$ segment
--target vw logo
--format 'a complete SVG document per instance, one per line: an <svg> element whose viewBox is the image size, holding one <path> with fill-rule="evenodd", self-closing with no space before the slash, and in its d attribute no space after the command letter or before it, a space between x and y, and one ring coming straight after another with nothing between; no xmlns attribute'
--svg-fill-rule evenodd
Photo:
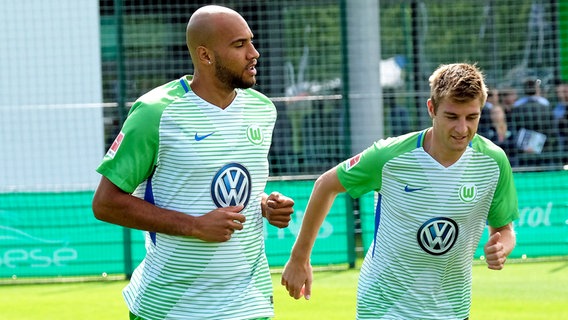
<svg viewBox="0 0 568 320"><path fill-rule="evenodd" d="M246 206L250 198L252 182L248 170L243 166L237 163L229 163L221 168L215 175L211 184L211 195L215 205L219 208L240 205Z"/></svg>
<svg viewBox="0 0 568 320"><path fill-rule="evenodd" d="M450 218L438 217L426 221L419 229L417 233L417 241L421 248L426 252L432 255L441 255L450 250L457 240L458 232L458 227L456 222Z"/></svg>

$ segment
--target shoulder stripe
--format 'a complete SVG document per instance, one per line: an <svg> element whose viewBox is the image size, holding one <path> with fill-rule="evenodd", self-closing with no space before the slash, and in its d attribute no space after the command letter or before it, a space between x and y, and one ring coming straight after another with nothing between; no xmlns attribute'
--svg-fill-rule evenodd
<svg viewBox="0 0 568 320"><path fill-rule="evenodd" d="M187 94L189 92L189 88L187 84L186 83L182 77L179 81L181 85Z"/></svg>

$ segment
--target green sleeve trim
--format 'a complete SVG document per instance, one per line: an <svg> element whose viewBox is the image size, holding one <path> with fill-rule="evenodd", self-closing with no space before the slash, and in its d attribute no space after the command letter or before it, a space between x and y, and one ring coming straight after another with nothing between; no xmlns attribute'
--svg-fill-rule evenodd
<svg viewBox="0 0 568 320"><path fill-rule="evenodd" d="M159 140L159 131L162 114L166 107L185 93L178 80L176 80L155 89L138 99L133 105L121 130L122 138L120 145L114 154L109 151L96 171L107 178L125 192L131 193L145 180L150 176L158 162Z"/></svg>
<svg viewBox="0 0 568 320"><path fill-rule="evenodd" d="M495 161L499 169L499 176L497 185L489 211L488 220L488 224L493 227L498 228L506 225L519 218L518 199L512 171L507 155L502 149L495 145L486 141L486 139L476 134L473 142L476 149L481 152L490 157Z"/></svg>
<svg viewBox="0 0 568 320"><path fill-rule="evenodd" d="M420 132L415 132L394 138L389 138L376 141L373 145L369 147L361 153L345 161L337 166L337 172L339 180L351 197L357 198L373 190L379 192L382 186L382 175L383 167L392 159L404 153L409 152L417 147L417 140Z"/></svg>

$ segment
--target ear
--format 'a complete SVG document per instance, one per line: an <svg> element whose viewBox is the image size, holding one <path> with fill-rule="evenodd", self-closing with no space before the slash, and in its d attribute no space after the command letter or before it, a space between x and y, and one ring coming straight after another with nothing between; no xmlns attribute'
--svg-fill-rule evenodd
<svg viewBox="0 0 568 320"><path fill-rule="evenodd" d="M203 64L210 65L212 62L212 56L210 53L209 49L203 46L198 46L196 49L197 56L199 61Z"/></svg>
<svg viewBox="0 0 568 320"><path fill-rule="evenodd" d="M427 107L430 118L434 118L435 114L434 107L433 103L431 99L428 99L427 102Z"/></svg>

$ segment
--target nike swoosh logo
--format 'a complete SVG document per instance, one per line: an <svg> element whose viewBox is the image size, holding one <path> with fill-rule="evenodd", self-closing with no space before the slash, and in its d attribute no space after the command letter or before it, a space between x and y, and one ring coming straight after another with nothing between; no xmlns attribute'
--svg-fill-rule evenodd
<svg viewBox="0 0 568 320"><path fill-rule="evenodd" d="M204 135L197 135L199 134L195 133L195 141L200 141L214 134L214 132L211 132L211 133Z"/></svg>
<svg viewBox="0 0 568 320"><path fill-rule="evenodd" d="M424 189L424 187L420 188L410 188L407 184L404 189L405 192L411 192L418 191Z"/></svg>

